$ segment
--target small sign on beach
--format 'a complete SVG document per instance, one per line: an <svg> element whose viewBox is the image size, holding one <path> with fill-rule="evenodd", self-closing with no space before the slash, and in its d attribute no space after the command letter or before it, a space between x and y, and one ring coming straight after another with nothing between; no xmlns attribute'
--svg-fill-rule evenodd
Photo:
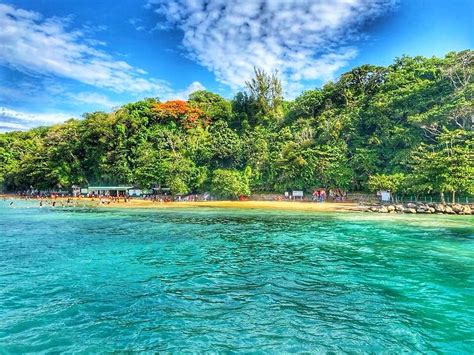
<svg viewBox="0 0 474 355"><path fill-rule="evenodd" d="M302 199L304 194L303 191L298 191L298 190L296 191L292 191L292 194L293 198L300 197Z"/></svg>

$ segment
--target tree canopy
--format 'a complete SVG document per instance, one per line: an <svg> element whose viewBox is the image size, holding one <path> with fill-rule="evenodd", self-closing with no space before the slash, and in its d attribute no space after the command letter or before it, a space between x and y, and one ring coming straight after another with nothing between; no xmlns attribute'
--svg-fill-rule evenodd
<svg viewBox="0 0 474 355"><path fill-rule="evenodd" d="M253 192L281 192L287 189L337 188L361 191L389 189L398 193L450 195L474 194L474 51L467 51L447 53L445 58L399 57L388 67L365 65L355 68L319 89L306 91L291 101L284 101L282 85L277 74L255 69L255 77L247 83L247 89L229 100L209 91L195 91L186 102L180 100L161 102L157 99L146 99L125 105L109 113L101 112L86 113L83 120L72 120L53 126L0 134L0 181L5 191L68 188L74 185L117 183L135 184L146 188L154 184L168 185L174 193L213 191L220 195L233 198Z"/></svg>

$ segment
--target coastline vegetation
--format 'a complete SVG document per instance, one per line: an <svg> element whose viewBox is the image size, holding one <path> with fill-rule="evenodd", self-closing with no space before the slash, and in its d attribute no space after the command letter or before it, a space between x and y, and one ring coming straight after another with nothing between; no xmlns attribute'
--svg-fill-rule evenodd
<svg viewBox="0 0 474 355"><path fill-rule="evenodd" d="M175 193L195 193L209 191L227 198L234 198L254 192L281 192L290 189L310 191L315 188L335 188L351 191L389 190L396 194L435 195L444 203L449 197L453 202L458 194L474 195L474 50L448 53L444 58L399 57L388 67L365 65L355 68L319 89L307 90L290 102L284 99L282 85L276 73L269 74L256 68L254 78L230 100L208 91L193 92L187 101L176 100L164 102L152 97L124 105L110 112L86 112L82 120L72 119L62 124L19 132L0 133L0 183L5 191L20 191L32 188L44 190L91 184L132 184L145 188L155 184L168 187Z"/></svg>

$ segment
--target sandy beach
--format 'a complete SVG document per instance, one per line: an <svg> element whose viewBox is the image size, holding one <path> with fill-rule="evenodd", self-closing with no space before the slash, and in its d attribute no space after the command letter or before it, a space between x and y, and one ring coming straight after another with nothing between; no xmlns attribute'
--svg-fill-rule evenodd
<svg viewBox="0 0 474 355"><path fill-rule="evenodd" d="M113 202L102 204L99 199L79 198L61 198L59 197L53 200L49 198L43 199L44 203L48 204L48 202L55 201L57 205L72 205L80 207L87 206L101 208L125 208L148 209L177 209L182 208L186 209L201 208L216 208L239 209L255 209L278 210L308 211L323 212L353 212L362 211L362 206L356 203L342 202L326 202L322 203L306 201L233 201L229 200L225 201L169 202L157 202L149 200L135 199L131 199L125 202L121 198L119 202ZM18 196L10 195L0 195L0 198L13 199L18 199ZM66 204L69 199L70 204ZM34 201L37 199L33 199L29 201Z"/></svg>
<svg viewBox="0 0 474 355"><path fill-rule="evenodd" d="M318 203L314 202L280 201L210 201L188 202L173 202L163 203L146 200L132 200L126 203L122 202L102 205L96 204L100 207L107 208L154 208L158 209L173 208L218 208L241 209L258 209L281 210L310 211L328 212L335 211L360 211L361 209L359 205L355 203L336 203L330 202Z"/></svg>

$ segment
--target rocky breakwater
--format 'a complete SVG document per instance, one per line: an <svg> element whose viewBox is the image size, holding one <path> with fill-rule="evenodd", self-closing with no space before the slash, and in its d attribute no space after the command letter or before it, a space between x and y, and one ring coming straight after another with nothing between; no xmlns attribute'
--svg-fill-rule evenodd
<svg viewBox="0 0 474 355"><path fill-rule="evenodd" d="M396 213L419 214L439 214L462 215L474 215L474 205L466 204L452 204L430 203L422 203L393 204L381 204L368 206L364 206L364 211L375 213Z"/></svg>

